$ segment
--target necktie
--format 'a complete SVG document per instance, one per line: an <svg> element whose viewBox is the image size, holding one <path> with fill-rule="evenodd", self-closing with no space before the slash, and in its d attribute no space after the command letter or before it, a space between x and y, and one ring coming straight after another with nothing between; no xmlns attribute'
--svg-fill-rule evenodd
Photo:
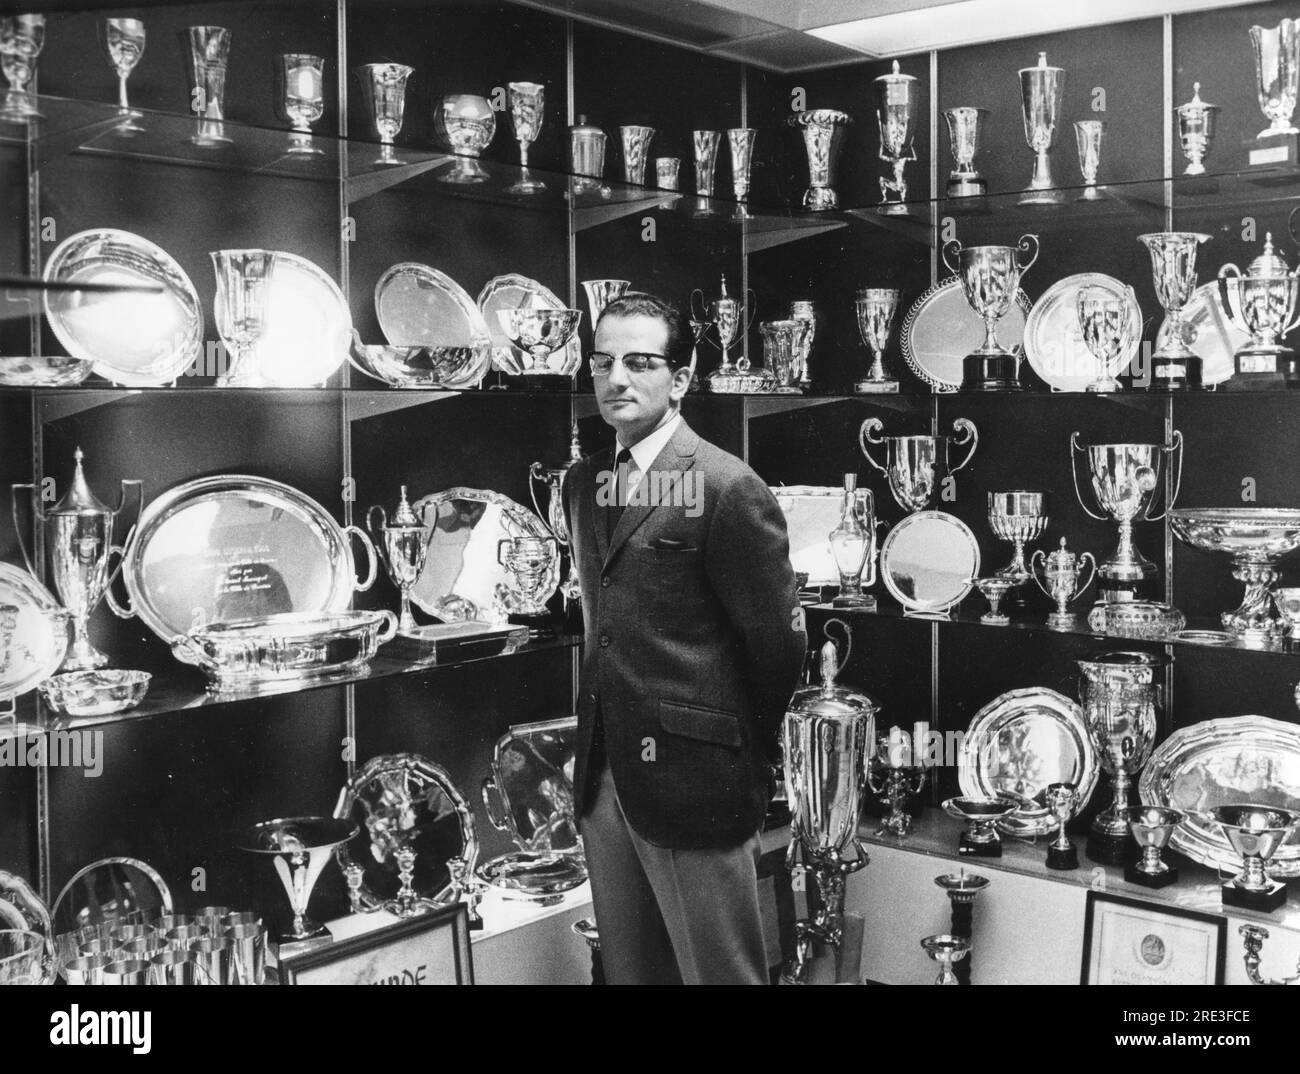
<svg viewBox="0 0 1300 1074"><path fill-rule="evenodd" d="M630 448L621 448L615 458L615 496L607 516L609 533L611 538L627 502L630 476L629 469L633 465Z"/></svg>

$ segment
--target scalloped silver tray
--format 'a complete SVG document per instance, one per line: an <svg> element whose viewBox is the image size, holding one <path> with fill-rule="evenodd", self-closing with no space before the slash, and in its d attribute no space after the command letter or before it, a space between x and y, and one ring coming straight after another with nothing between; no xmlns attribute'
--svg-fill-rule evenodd
<svg viewBox="0 0 1300 1074"><path fill-rule="evenodd" d="M1047 687L1009 690L988 703L974 715L964 739L958 775L959 785L964 796L993 797L1005 790L1034 800L1050 783L1069 782L1079 788L1078 810L1086 806L1099 778L1099 762L1079 703ZM998 823L999 830L1019 838L1049 834L1058 828L1055 817L1043 809L1026 818L1014 815Z"/></svg>
<svg viewBox="0 0 1300 1074"><path fill-rule="evenodd" d="M1142 804L1169 806L1186 811L1208 810L1222 805L1246 803L1300 810L1300 726L1263 716L1247 715L1208 720L1176 731L1154 751L1140 777L1139 791ZM1171 845L1193 861L1233 874L1241 870L1241 861L1217 826L1191 816L1174 830ZM1282 878L1300 877L1300 833L1292 832L1267 868L1270 874Z"/></svg>
<svg viewBox="0 0 1300 1074"><path fill-rule="evenodd" d="M1230 379L1235 373L1235 351L1250 342L1250 335L1237 326L1224 312L1219 296L1218 284L1216 280L1199 285L1183 311L1184 336L1189 348L1202 359L1202 382L1206 385L1216 385ZM1160 326L1157 336L1158 343L1167 335L1167 318Z"/></svg>
<svg viewBox="0 0 1300 1074"><path fill-rule="evenodd" d="M959 276L952 276L931 287L912 304L903 322L900 334L902 355L912 372L938 392L955 392L963 380L963 358L982 344L984 337L984 323L967 302ZM1007 349L1014 350L1023 343L1025 326L1031 306L1029 298L1022 289L1018 289L1015 303L998 324L998 342Z"/></svg>
<svg viewBox="0 0 1300 1074"><path fill-rule="evenodd" d="M422 263L400 262L385 270L374 288L374 306L383 333L391 346L420 348L427 366L402 371L401 386L443 387L449 389L464 389L480 382L492 364L492 336L480 310L468 293L447 274ZM380 379L391 379L378 372Z"/></svg>
<svg viewBox="0 0 1300 1074"><path fill-rule="evenodd" d="M50 592L26 570L0 562L0 702L5 702L34 688L55 673L65 657L68 645L68 617Z"/></svg>
<svg viewBox="0 0 1300 1074"><path fill-rule="evenodd" d="M576 331L565 348L563 361L553 354L551 360L556 369L528 369L524 352L507 338L496 315L501 310L527 308L546 309L564 309L568 307L556 295L536 280L517 274L506 274L490 279L478 295L477 304L492 340L494 365L502 371L515 376L522 373L558 375L564 369L577 370L582 360L581 342Z"/></svg>

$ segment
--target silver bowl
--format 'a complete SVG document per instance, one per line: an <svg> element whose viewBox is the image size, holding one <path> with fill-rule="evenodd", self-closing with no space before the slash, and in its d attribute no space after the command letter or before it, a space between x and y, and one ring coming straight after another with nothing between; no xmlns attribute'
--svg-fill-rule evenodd
<svg viewBox="0 0 1300 1074"><path fill-rule="evenodd" d="M0 387L54 387L79 385L87 379L93 367L93 362L76 358L59 356L42 357L34 356L0 356Z"/></svg>
<svg viewBox="0 0 1300 1074"><path fill-rule="evenodd" d="M497 311L499 325L513 344L527 351L532 363L520 372L526 374L533 373L573 375L577 368L567 368L570 363L566 360L563 368L553 368L550 357L566 346L581 322L582 314L581 310L524 308Z"/></svg>
<svg viewBox="0 0 1300 1074"><path fill-rule="evenodd" d="M101 716L127 711L137 706L146 696L152 676L144 671L105 669L66 673L54 676L40 684L39 690L47 705L56 712L73 716Z"/></svg>

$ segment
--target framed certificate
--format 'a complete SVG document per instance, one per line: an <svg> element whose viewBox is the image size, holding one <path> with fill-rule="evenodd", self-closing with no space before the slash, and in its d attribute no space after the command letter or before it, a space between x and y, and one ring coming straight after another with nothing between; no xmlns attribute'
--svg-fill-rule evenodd
<svg viewBox="0 0 1300 1074"><path fill-rule="evenodd" d="M1137 984L1204 985L1223 984L1226 946L1226 918L1169 906L1159 906L1141 901L1089 890L1087 896L1081 983L1087 985Z"/></svg>
<svg viewBox="0 0 1300 1074"><path fill-rule="evenodd" d="M280 983L290 985L331 984L364 985L441 985L474 984L466 905L455 903L404 921L286 959L280 963Z"/></svg>

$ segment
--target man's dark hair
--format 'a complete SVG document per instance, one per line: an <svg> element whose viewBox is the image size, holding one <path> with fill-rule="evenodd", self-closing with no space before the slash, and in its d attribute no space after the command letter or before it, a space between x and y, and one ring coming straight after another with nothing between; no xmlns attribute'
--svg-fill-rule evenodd
<svg viewBox="0 0 1300 1074"><path fill-rule="evenodd" d="M689 363L691 354L690 341L692 337L681 312L673 304L654 295L643 292L626 292L624 295L610 302L601 315L601 320L610 317L648 316L663 321L667 327L668 333L665 352L670 368L676 369Z"/></svg>

